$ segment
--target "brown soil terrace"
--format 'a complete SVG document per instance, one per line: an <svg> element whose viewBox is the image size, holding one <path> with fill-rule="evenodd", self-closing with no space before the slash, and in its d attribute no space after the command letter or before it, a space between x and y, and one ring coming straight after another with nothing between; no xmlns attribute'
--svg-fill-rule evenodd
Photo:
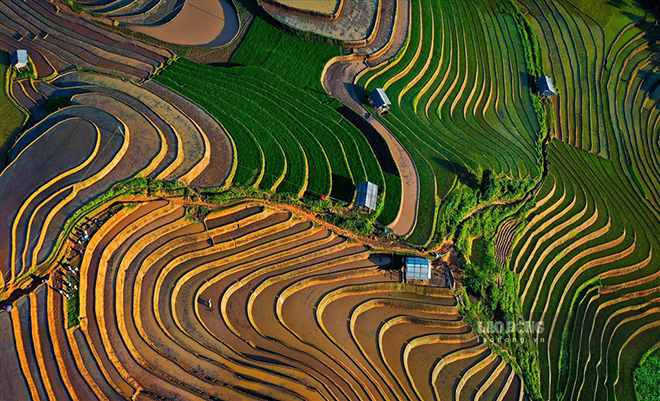
<svg viewBox="0 0 660 401"><path fill-rule="evenodd" d="M273 2L281 4L288 7L301 10L314 12L325 15L334 15L336 11L344 0L274 0Z"/></svg>
<svg viewBox="0 0 660 401"><path fill-rule="evenodd" d="M379 17L381 4L386 0L340 0L340 7L334 14L320 13L313 15L314 11L302 10L300 6L294 8L293 6L303 3L318 3L337 4L334 0L329 1L317 0L306 0L302 1L290 0L285 1L259 0L259 5L267 12L280 22L302 31L311 32L347 43L364 44L368 42Z"/></svg>
<svg viewBox="0 0 660 401"><path fill-rule="evenodd" d="M49 115L25 132L12 149L9 166L0 174L0 201L11 213L0 213L0 252L3 289L23 277L47 258L66 220L80 207L118 182L140 175L157 179L176 180L197 188L216 187L231 183L234 150L228 135L216 120L199 107L155 82L149 82L143 87L115 78L91 73L71 72L59 76L48 83L37 82L28 86L42 97L62 96L71 97L71 105ZM16 186L7 183L19 181L24 185Z"/></svg>
<svg viewBox="0 0 660 401"><path fill-rule="evenodd" d="M64 300L56 290L63 284L57 279L16 302L12 313L0 313L0 332L3 338L14 338L0 346L4 364L14 376L11 384L0 378L17 397L38 398L48 394L74 399L251 399L264 398L287 399L416 399L466 397L517 399L522 395L522 382L499 356L492 353L461 319L453 293L447 289L400 284L399 275L388 272L390 257L371 253L369 246L347 240L291 206L243 201L212 211L201 223L187 219L185 206L192 204L180 198L154 200L143 196L130 199L136 207L122 209L110 217L104 213L104 224L92 235L81 260L74 258L72 264L80 267L81 327L65 330Z"/></svg>
<svg viewBox="0 0 660 401"><path fill-rule="evenodd" d="M146 34L162 41L181 45L207 47L218 47L229 43L238 34L239 23L236 11L231 3L225 0L186 0L181 10L174 19L162 25L150 26L144 26L138 25L129 27L134 31Z"/></svg>

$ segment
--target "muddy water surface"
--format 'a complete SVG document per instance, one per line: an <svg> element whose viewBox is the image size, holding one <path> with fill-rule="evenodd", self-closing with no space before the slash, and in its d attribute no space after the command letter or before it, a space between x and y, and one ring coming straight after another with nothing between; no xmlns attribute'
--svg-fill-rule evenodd
<svg viewBox="0 0 660 401"><path fill-rule="evenodd" d="M239 26L237 14L233 6L227 0L187 0L179 14L172 20L160 26L135 26L130 29L142 33L163 41L180 45L206 47L218 47L229 43L237 33Z"/></svg>

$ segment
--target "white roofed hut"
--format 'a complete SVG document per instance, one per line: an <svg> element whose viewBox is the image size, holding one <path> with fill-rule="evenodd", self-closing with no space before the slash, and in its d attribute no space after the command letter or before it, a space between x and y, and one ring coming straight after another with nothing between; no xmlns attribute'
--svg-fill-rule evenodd
<svg viewBox="0 0 660 401"><path fill-rule="evenodd" d="M378 186L373 183L367 181L357 184L357 193L355 203L355 208L365 208L371 211L375 209L377 204L378 196Z"/></svg>
<svg viewBox="0 0 660 401"><path fill-rule="evenodd" d="M556 96L557 94L553 82L551 78L546 76L542 76L537 78L537 84L538 90L540 95L545 96Z"/></svg>
<svg viewBox="0 0 660 401"><path fill-rule="evenodd" d="M378 113L382 115L388 113L390 108L391 103L385 92L382 88L377 88L369 94L369 99L371 104L375 109Z"/></svg>
<svg viewBox="0 0 660 401"><path fill-rule="evenodd" d="M13 52L11 56L11 61L12 67L19 71L23 70L28 68L28 57L27 50L20 49Z"/></svg>

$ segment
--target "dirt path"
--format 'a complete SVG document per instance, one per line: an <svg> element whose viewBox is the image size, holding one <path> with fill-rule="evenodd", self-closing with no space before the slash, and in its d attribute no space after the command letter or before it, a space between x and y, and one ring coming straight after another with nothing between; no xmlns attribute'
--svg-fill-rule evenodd
<svg viewBox="0 0 660 401"><path fill-rule="evenodd" d="M391 47L381 55L375 58L371 58L367 55L358 57L338 57L331 61L327 67L322 82L326 90L333 97L339 100L365 118L384 138L397 165L402 181L402 195L399 213L394 221L390 226L394 234L402 236L410 234L414 229L417 217L420 187L418 174L411 156L395 136L379 121L368 112L362 104L357 95L355 81L357 75L369 65L376 65L395 56L406 40L409 20L409 0L396 0L395 12L397 24L393 26L382 25L373 44L366 48L368 54L372 54L384 47L391 36ZM357 49L362 53L362 49Z"/></svg>
<svg viewBox="0 0 660 401"><path fill-rule="evenodd" d="M394 241L380 239L375 237L364 237L331 224L319 217L316 213L305 210L297 206L288 204L282 204L262 199L245 197L240 200L263 204L277 210L290 212L298 216L322 226L334 232L339 235L349 238L378 250L385 250L389 252L396 252L414 254L423 256L423 253L416 249ZM185 200L179 197L174 198L167 198L168 201L185 206L194 205L202 205L211 208L217 208L217 205L200 202L193 202ZM146 201L153 200L156 198L144 197L132 197L130 201Z"/></svg>
<svg viewBox="0 0 660 401"><path fill-rule="evenodd" d="M410 234L414 229L417 218L420 187L418 174L411 156L398 140L382 123L371 115L367 120L383 137L386 141L398 168L402 183L402 194L401 203L397 217L391 225L393 233L397 235L404 236Z"/></svg>
<svg viewBox="0 0 660 401"><path fill-rule="evenodd" d="M162 41L181 45L207 47L218 47L228 43L237 35L239 26L238 18L235 10L227 0L187 0L181 11L173 20L158 26L134 26L130 28L134 31L146 34Z"/></svg>

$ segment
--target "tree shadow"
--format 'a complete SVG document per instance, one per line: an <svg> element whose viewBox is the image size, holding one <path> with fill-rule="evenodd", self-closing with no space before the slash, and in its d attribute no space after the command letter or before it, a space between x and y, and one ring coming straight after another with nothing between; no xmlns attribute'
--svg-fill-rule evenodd
<svg viewBox="0 0 660 401"><path fill-rule="evenodd" d="M344 82L343 84L347 92L355 102L359 104L363 104L365 102L362 100L366 99L365 90L360 86L353 83L348 82Z"/></svg>
<svg viewBox="0 0 660 401"><path fill-rule="evenodd" d="M239 67L243 67L245 66L244 64L227 62L216 62L214 63L210 63L206 65L208 65L216 67L225 68Z"/></svg>
<svg viewBox="0 0 660 401"><path fill-rule="evenodd" d="M361 116L347 106L340 106L336 111L341 115L360 131L368 141L383 171L392 175L399 176L399 172L393 157L385 140L378 131Z"/></svg>
<svg viewBox="0 0 660 401"><path fill-rule="evenodd" d="M520 85L524 87L524 88L531 89L535 91L536 91L536 77L534 77L526 71L522 71L519 73L520 77Z"/></svg>
<svg viewBox="0 0 660 401"><path fill-rule="evenodd" d="M435 157L431 160L443 169L452 173L456 175L459 181L464 185L473 189L480 189L480 182L476 175L473 173L466 167L459 163L449 161L449 160L438 157Z"/></svg>
<svg viewBox="0 0 660 401"><path fill-rule="evenodd" d="M653 102L653 105L656 109L660 108L660 73L654 72L653 71L657 65L656 66L652 66L645 69L639 72L638 76L644 77L642 82L640 86L640 90L648 100Z"/></svg>
<svg viewBox="0 0 660 401"><path fill-rule="evenodd" d="M331 196L342 201L349 202L353 199L354 185L351 179L347 177L341 176L336 174L332 174L332 187Z"/></svg>

